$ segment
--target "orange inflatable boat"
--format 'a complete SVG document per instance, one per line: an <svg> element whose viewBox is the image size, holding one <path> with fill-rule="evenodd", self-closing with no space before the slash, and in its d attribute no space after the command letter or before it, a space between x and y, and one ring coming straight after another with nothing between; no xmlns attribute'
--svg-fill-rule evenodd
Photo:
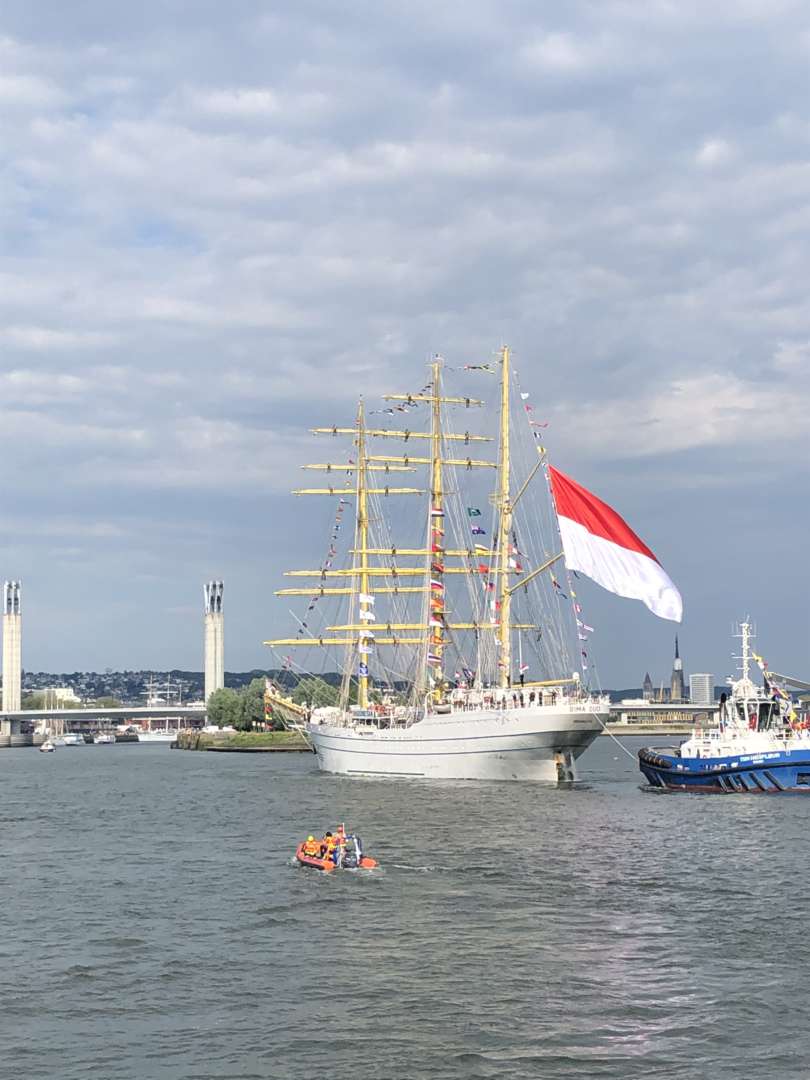
<svg viewBox="0 0 810 1080"><path fill-rule="evenodd" d="M310 855L304 852L304 841L299 845L296 851L296 858L299 865L317 869L327 873L340 869L372 869L378 866L378 861L363 854L362 843L359 837L354 834L347 834L338 834L341 840L336 851L337 860Z"/></svg>

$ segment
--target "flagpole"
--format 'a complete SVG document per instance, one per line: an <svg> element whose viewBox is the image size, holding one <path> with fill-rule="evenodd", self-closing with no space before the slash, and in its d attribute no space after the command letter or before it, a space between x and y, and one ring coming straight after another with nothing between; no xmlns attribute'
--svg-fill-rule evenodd
<svg viewBox="0 0 810 1080"><path fill-rule="evenodd" d="M572 614L574 621L574 631L577 636L577 653L576 660L577 668L582 668L583 672L588 670L591 665L586 665L581 642L579 640L578 612L579 604L577 596L571 585L571 577L567 564L564 560L563 565L565 569L568 592L568 601L571 605ZM547 488L553 512L552 516L557 530L561 551L552 561L552 563L565 555L562 533L559 518L559 512L553 487L548 469L548 460L545 452L538 448L539 452L544 463L544 471Z"/></svg>

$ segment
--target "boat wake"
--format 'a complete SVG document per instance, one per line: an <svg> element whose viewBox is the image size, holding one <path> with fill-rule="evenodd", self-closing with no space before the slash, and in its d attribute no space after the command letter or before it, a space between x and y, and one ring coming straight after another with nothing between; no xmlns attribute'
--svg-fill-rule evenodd
<svg viewBox="0 0 810 1080"><path fill-rule="evenodd" d="M439 873L454 872L454 868L450 867L429 865L395 864L388 864L390 869L401 870L418 873Z"/></svg>

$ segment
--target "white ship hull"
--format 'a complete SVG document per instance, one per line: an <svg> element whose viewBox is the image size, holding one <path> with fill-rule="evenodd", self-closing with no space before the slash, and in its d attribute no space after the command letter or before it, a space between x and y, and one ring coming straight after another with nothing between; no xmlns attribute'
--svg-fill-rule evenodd
<svg viewBox="0 0 810 1080"><path fill-rule="evenodd" d="M326 772L371 776L393 776L438 779L525 780L553 783L576 778L575 762L600 732L608 719L608 707L595 703L585 704L533 706L512 710L487 709L455 712L448 715L432 715L407 727L379 728L368 725L347 726L311 723L306 730L315 750L320 768Z"/></svg>

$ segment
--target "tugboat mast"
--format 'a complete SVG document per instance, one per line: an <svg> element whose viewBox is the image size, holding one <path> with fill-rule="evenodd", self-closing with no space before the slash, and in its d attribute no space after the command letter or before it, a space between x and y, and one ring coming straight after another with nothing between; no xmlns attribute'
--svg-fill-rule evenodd
<svg viewBox="0 0 810 1080"><path fill-rule="evenodd" d="M747 622L743 622L740 627L741 635L741 653L742 677L747 682L749 681L750 659L750 624Z"/></svg>

